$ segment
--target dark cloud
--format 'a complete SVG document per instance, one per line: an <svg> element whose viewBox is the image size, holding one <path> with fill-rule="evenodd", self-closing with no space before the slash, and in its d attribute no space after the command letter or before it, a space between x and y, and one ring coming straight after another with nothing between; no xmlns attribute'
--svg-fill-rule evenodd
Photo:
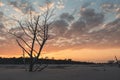
<svg viewBox="0 0 120 80"><path fill-rule="evenodd" d="M78 20L74 20L74 17L71 15L67 13L65 13L61 14L60 19L60 20L55 21L53 29L54 34L58 35L59 36L54 36L54 45L60 45L62 43L66 44L61 46L66 46L70 45L75 46L75 45L77 46L81 45L83 48L83 46L87 46L93 44L93 43L96 44L100 41L99 40L103 39L104 37L103 38L101 33L99 34L94 33L93 35L93 33L91 34L87 32L92 28L96 27L101 24L103 24L104 20L104 14L100 12L100 13L95 12L95 10L90 8L83 8L85 9L80 11L80 15L81 15ZM73 20L71 24L67 23L69 21L72 20ZM67 19L67 22L66 21ZM98 36L100 37L97 37Z"/></svg>
<svg viewBox="0 0 120 80"><path fill-rule="evenodd" d="M14 27L16 28L12 28L8 31L11 33L14 33L19 36L25 35L24 34L24 33L20 27Z"/></svg>
<svg viewBox="0 0 120 80"><path fill-rule="evenodd" d="M1 10L0 13L0 21L2 21L4 14Z"/></svg>
<svg viewBox="0 0 120 80"><path fill-rule="evenodd" d="M120 19L118 18L113 21L110 22L105 25L104 21L105 15L101 12L97 12L93 9L89 8L82 8L81 12L80 10L80 15L81 15L78 20L73 20L73 23L70 25L66 25L64 19L64 18L65 17L59 18L64 20L60 21L62 20L56 22L56 27L57 27L55 31L58 32L59 36L56 38L55 36L54 41L54 43L52 44L56 45L60 45L62 43L66 44L61 46L67 47L66 46L68 47L71 46L78 46L84 48L84 47L93 48L104 48L102 47L106 48L119 47L120 45L120 36L119 38L120 30ZM92 28L96 28L97 30L90 33L89 34L89 30L94 29ZM58 27L62 28L61 29L61 32L57 31L60 30ZM61 36L59 35L63 34L65 35ZM60 39L62 38L62 40L58 40ZM104 28L101 27L105 26L104 27Z"/></svg>
<svg viewBox="0 0 120 80"><path fill-rule="evenodd" d="M0 47L3 47L3 45L7 44L7 43L8 39L7 41L8 36L7 38L8 35L6 31L6 29L2 22L0 24Z"/></svg>
<svg viewBox="0 0 120 80"><path fill-rule="evenodd" d="M86 8L92 4L92 2L87 2L83 4L82 7L82 8Z"/></svg>
<svg viewBox="0 0 120 80"><path fill-rule="evenodd" d="M96 10L89 8L82 8L80 12L81 16L81 19L84 20L89 27L93 27L98 26L98 25L103 23L104 21L104 14L102 13L98 13L94 11Z"/></svg>
<svg viewBox="0 0 120 80"><path fill-rule="evenodd" d="M120 18L117 18L117 19L111 22L106 25L107 27L108 28L112 28L110 29L115 28L120 28L119 25L120 27Z"/></svg>
<svg viewBox="0 0 120 80"><path fill-rule="evenodd" d="M18 0L20 1L14 0L16 1L11 1L10 0L9 5L11 5L16 8L20 9L23 13L28 13L31 9L31 11L35 11L35 10L32 5L33 4L26 0Z"/></svg>
<svg viewBox="0 0 120 80"><path fill-rule="evenodd" d="M67 30L67 26L69 26L69 25L66 21L62 20L56 20L52 26L53 26L52 30L54 34L55 32L56 36L59 36L57 37L64 35L64 34Z"/></svg>
<svg viewBox="0 0 120 80"><path fill-rule="evenodd" d="M19 8L18 2L16 1L13 1L9 2L9 4L14 6L15 7Z"/></svg>
<svg viewBox="0 0 120 80"><path fill-rule="evenodd" d="M80 20L76 22L74 22L71 26L71 30L74 30L71 32L76 32L80 33L84 31L85 27L86 26L84 21L80 21Z"/></svg>
<svg viewBox="0 0 120 80"><path fill-rule="evenodd" d="M3 25L4 20L3 20L4 18L4 14L1 10L0 13L0 32L1 34L5 32L6 29L5 28L4 23Z"/></svg>
<svg viewBox="0 0 120 80"><path fill-rule="evenodd" d="M12 28L8 31L11 33L15 34L19 37L21 37L25 39L25 41L28 41L29 39L28 35L27 37L26 35L21 27L14 27L16 28ZM30 33L28 29L24 27L24 30L29 32L27 32L30 36ZM16 37L13 35L12 35L12 36Z"/></svg>
<svg viewBox="0 0 120 80"><path fill-rule="evenodd" d="M103 44L103 46L114 47L112 46L116 47L119 47L120 45L120 36L119 38L120 30L120 26L119 28L120 24L120 19L117 19L111 22L106 24L104 29L101 30L93 33L91 34L90 34L92 39L97 41L96 44L98 44L102 46Z"/></svg>
<svg viewBox="0 0 120 80"><path fill-rule="evenodd" d="M68 13L64 13L60 15L60 18L68 21L69 22L73 21L74 19L73 15L71 15Z"/></svg>
<svg viewBox="0 0 120 80"><path fill-rule="evenodd" d="M104 20L104 14L100 12L100 13L95 12L95 10L90 8L81 8L80 13L81 16L80 16L78 20L74 21L71 25L69 30L67 31L66 35L69 37L73 35L75 36L79 36L85 34L85 35L88 34L89 30L95 27L97 27L102 24L103 24Z"/></svg>
<svg viewBox="0 0 120 80"><path fill-rule="evenodd" d="M72 36L78 37L83 34L85 33L85 29L86 25L84 21L79 20L71 24L70 28L66 33L64 36L68 38L70 37L73 38Z"/></svg>
<svg viewBox="0 0 120 80"><path fill-rule="evenodd" d="M0 25L0 32L4 32L3 31L5 28L3 24L1 22Z"/></svg>
<svg viewBox="0 0 120 80"><path fill-rule="evenodd" d="M4 13L0 11L0 18L2 18L4 14Z"/></svg>

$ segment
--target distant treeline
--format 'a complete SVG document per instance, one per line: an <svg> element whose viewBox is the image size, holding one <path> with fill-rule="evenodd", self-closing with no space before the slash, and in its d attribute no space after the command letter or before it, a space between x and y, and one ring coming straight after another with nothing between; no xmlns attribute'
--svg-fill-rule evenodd
<svg viewBox="0 0 120 80"><path fill-rule="evenodd" d="M73 61L70 59L61 60L49 59L39 59L37 63L38 64L95 64L91 62L83 62L77 61ZM21 58L23 57L18 58L12 57L14 58L0 58L0 64L29 64L30 60L30 58Z"/></svg>

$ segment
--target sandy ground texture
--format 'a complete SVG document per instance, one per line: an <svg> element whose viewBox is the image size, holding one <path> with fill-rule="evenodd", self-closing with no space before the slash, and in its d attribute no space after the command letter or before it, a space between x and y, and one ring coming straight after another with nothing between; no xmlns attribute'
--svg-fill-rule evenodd
<svg viewBox="0 0 120 80"><path fill-rule="evenodd" d="M89 65L50 65L44 70L40 72L27 72L24 70L22 65L17 66L13 65L0 65L0 80L120 80L120 68L119 68L115 66L105 66Z"/></svg>

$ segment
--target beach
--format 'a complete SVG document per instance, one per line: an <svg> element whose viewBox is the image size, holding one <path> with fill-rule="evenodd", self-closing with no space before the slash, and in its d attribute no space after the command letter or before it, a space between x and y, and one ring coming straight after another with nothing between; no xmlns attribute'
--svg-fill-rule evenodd
<svg viewBox="0 0 120 80"><path fill-rule="evenodd" d="M119 77L120 72L120 68L119 68L116 66L107 66L91 65L50 65L45 69L43 71L37 72L28 72L24 70L24 66L22 65L0 65L0 80L120 80L120 75Z"/></svg>

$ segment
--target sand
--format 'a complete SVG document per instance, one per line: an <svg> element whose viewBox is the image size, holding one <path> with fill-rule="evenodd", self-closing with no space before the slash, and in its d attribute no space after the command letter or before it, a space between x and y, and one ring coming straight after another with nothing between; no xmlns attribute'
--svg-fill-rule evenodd
<svg viewBox="0 0 120 80"><path fill-rule="evenodd" d="M22 68L25 66L19 65L0 65L0 80L120 80L120 68L119 68L116 66L105 66L103 67L104 66L90 65L50 65L44 70L40 72L27 72Z"/></svg>

